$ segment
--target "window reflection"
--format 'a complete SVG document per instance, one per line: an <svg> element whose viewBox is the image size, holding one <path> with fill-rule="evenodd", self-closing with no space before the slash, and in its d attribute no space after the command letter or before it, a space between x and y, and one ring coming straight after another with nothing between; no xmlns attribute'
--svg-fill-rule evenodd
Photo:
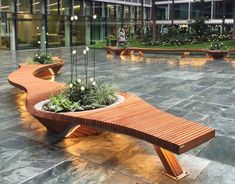
<svg viewBox="0 0 235 184"><path fill-rule="evenodd" d="M32 5L32 12L35 14L40 14L40 0L33 0Z"/></svg>
<svg viewBox="0 0 235 184"><path fill-rule="evenodd" d="M47 10L48 14L54 15L58 15L58 1L56 0L47 0Z"/></svg>
<svg viewBox="0 0 235 184"><path fill-rule="evenodd" d="M169 12L168 14L169 9L168 5L157 5L156 8L156 16L157 20L167 20L169 17Z"/></svg>
<svg viewBox="0 0 235 184"><path fill-rule="evenodd" d="M9 2L10 4L9 0L1 0L0 3L1 1L0 7L0 11L9 12L10 12L10 9Z"/></svg>
<svg viewBox="0 0 235 184"><path fill-rule="evenodd" d="M77 15L81 13L81 5L80 0L74 0L73 10L73 14L77 14Z"/></svg>
<svg viewBox="0 0 235 184"><path fill-rule="evenodd" d="M174 18L177 20L184 20L188 19L188 7L189 7L188 3L184 3L180 4L175 4L174 7Z"/></svg>
<svg viewBox="0 0 235 184"><path fill-rule="evenodd" d="M31 1L29 0L18 0L17 7L18 14L19 13L31 13Z"/></svg>

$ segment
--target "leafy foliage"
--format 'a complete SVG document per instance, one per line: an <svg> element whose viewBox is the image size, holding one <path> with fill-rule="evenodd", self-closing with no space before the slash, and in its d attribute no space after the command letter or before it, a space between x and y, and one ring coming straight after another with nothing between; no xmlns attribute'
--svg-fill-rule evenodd
<svg viewBox="0 0 235 184"><path fill-rule="evenodd" d="M51 58L53 57L47 54L42 54L40 55L36 54L33 59L32 61L28 62L28 64L50 64L57 63Z"/></svg>
<svg viewBox="0 0 235 184"><path fill-rule="evenodd" d="M210 42L211 35L218 33L220 31L218 25L209 25L205 22L209 19L206 17L198 17L193 20L189 21L188 24L180 25L165 25L161 27L160 32L162 34L158 34L158 38L156 42L151 41L152 37L146 38L142 40L136 36L135 35L136 40L135 42L133 37L129 45L132 46L161 46L166 47L173 46L177 46L193 44L203 44L207 42ZM220 35L220 40L227 40L231 39L231 32L225 32L224 35ZM152 36L152 33L147 34ZM139 43L143 43L142 45Z"/></svg>
<svg viewBox="0 0 235 184"><path fill-rule="evenodd" d="M206 17L198 17L196 18L190 22L190 25L192 34L198 37L198 39L205 40L207 36L210 32L210 30L208 24L206 24L206 21L209 19Z"/></svg>
<svg viewBox="0 0 235 184"><path fill-rule="evenodd" d="M113 103L117 100L117 96L115 94L116 90L114 88L107 84L101 83L96 84L96 83L92 78L87 84L83 81L79 80L75 82L72 84L67 85L65 89L63 89L61 93L58 95L50 97L50 101L46 104L43 107L44 110L55 112L66 112L73 111L71 112L78 111L89 110L104 107Z"/></svg>
<svg viewBox="0 0 235 184"><path fill-rule="evenodd" d="M209 47L210 50L226 50L228 49L224 46L223 42L219 41L224 38L222 37L224 36L213 34L210 39L209 41L211 41L211 43Z"/></svg>

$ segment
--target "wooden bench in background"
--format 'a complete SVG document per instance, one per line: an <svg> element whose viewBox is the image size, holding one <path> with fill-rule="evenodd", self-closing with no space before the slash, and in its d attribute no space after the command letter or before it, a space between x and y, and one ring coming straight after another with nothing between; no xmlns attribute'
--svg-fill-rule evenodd
<svg viewBox="0 0 235 184"><path fill-rule="evenodd" d="M184 57L184 54L187 53L204 54L208 54L208 49L179 49L161 48L146 48L132 47L128 47L124 48L120 47L106 46L105 49L106 49L108 54L114 53L114 54L119 56L122 55L126 56L130 56L134 53L138 53L138 56L142 57L144 54L145 53L164 53L179 54ZM235 53L235 49L231 49L227 51L231 54L233 54Z"/></svg>
<svg viewBox="0 0 235 184"><path fill-rule="evenodd" d="M56 74L62 65L60 61L58 64L46 65L21 65L19 69L9 75L8 79L11 84L24 90L27 92L26 105L29 112L37 119L51 132L62 137L65 137L73 135L87 135L96 134L98 130L103 130L120 133L135 137L151 143L159 156L165 168L165 174L176 180L178 180L188 175L188 173L183 170L174 154L181 154L186 152L211 139L215 136L215 130L205 126L170 114L160 110L141 99L133 94L120 92L119 94L126 98L124 102L108 108L94 110L76 113L57 113L42 111L35 109L35 104L48 98L53 93L58 93L65 84L41 79L39 77Z"/></svg>
<svg viewBox="0 0 235 184"><path fill-rule="evenodd" d="M107 53L114 53L116 55L123 55L130 56L135 52L137 52L139 56L143 56L145 52L148 53L177 53L182 55L186 52L191 53L206 53L207 51L207 49L174 49L156 48L148 48L130 47L124 48L120 47L116 47L108 46L104 48L107 50Z"/></svg>

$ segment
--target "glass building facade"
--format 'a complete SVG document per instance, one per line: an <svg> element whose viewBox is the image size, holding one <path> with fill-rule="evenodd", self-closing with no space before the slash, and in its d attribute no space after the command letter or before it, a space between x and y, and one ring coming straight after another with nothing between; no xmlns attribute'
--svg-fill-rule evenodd
<svg viewBox="0 0 235 184"><path fill-rule="evenodd" d="M38 48L43 36L47 47L53 47L90 44L92 41L99 40L104 40L109 34L113 34L119 30L122 27L128 24L134 30L141 18L140 7L140 0L101 1L83 0L14 0L10 1L6 0L0 0L0 48L22 49L33 48ZM150 20L150 0L145 0L144 7L144 17L145 21ZM71 21L71 15L78 15L78 20L74 21ZM97 15L97 19L95 21L92 17L93 15Z"/></svg>
<svg viewBox="0 0 235 184"><path fill-rule="evenodd" d="M180 24L185 22L185 20L189 20L200 16L205 16L209 18L209 23L221 24L221 20L216 20L218 19L222 19L223 15L226 19L228 19L227 23L232 24L233 15L233 11L235 7L235 1L233 0L205 0L204 2L200 0L174 0L174 6L172 6L172 0L156 0L156 6L157 12L156 14L157 24L168 24L167 20L171 19L170 15L173 10L174 14L174 20L178 20L175 24Z"/></svg>
<svg viewBox="0 0 235 184"><path fill-rule="evenodd" d="M152 0L144 0L143 16L142 14L141 0L57 0L0 0L0 49L4 48L13 50L18 49L39 48L39 41L44 41L47 47L54 47L89 44L98 40L104 40L109 34L115 34L120 28L125 27L131 32L138 32L143 17L145 25L151 21L151 4ZM223 16L226 25L233 25L233 12L235 0L210 0L206 1L202 4L197 0L174 0L174 6L172 6L172 0L157 0L155 5L156 7L156 23L159 25L170 24L173 17L169 16L173 13L174 24L184 24L191 19L203 15L209 18L208 24L221 24ZM71 15L77 15L79 20L71 21ZM97 15L97 19L92 19L93 15Z"/></svg>

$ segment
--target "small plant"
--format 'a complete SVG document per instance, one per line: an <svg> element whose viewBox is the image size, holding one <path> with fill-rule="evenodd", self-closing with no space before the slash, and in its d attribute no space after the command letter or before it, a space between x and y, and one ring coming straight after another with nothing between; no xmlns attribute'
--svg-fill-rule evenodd
<svg viewBox="0 0 235 184"><path fill-rule="evenodd" d="M223 42L220 41L221 37L220 35L213 34L211 37L210 42L211 40L211 43L209 47L210 50L227 50L223 43Z"/></svg>
<svg viewBox="0 0 235 184"><path fill-rule="evenodd" d="M86 85L86 82L79 79L75 82L69 84L63 89L59 95L54 96L50 97L50 101L46 104L43 107L44 110L55 112L68 112L73 111L71 112L79 111L90 110L104 107L113 103L117 100L117 96L115 94L116 90L114 88L107 84L101 83L96 84L96 83L92 77Z"/></svg>
<svg viewBox="0 0 235 184"><path fill-rule="evenodd" d="M209 48L211 50L226 50L226 49L223 43L221 42L212 42Z"/></svg>
<svg viewBox="0 0 235 184"><path fill-rule="evenodd" d="M52 64L56 62L54 60L53 62L52 56L51 56L47 54L42 54L40 55L36 54L33 59L33 63L38 64Z"/></svg>

